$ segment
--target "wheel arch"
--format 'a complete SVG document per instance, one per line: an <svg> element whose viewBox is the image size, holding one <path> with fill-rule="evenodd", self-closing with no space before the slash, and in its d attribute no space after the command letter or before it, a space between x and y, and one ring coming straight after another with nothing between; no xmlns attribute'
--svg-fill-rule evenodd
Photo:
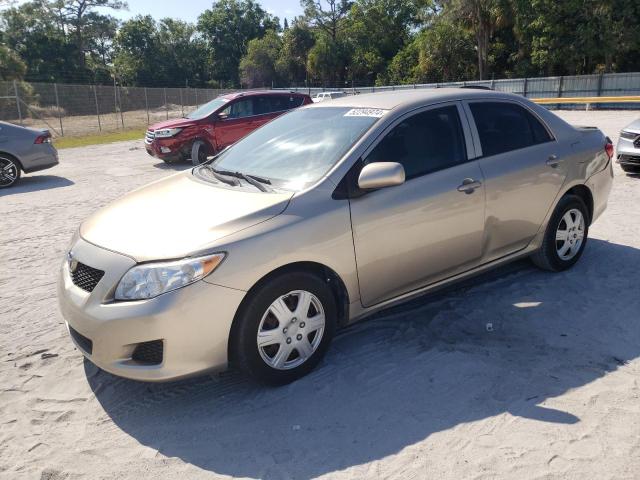
<svg viewBox="0 0 640 480"><path fill-rule="evenodd" d="M574 186L569 189L563 194L561 198L567 195L574 195L580 197L584 202L587 207L589 216L589 224L591 224L594 212L594 202L593 195L589 187L583 184L579 184Z"/></svg>
<svg viewBox="0 0 640 480"><path fill-rule="evenodd" d="M289 273L296 272L302 272L311 273L317 276L326 282L333 293L338 311L338 326L345 326L348 320L349 308L349 295L346 286L340 276L331 268L321 263L309 261L300 261L283 265L273 270L258 280L247 292L235 313L228 340L228 357L231 362L234 354L233 349L233 340L240 316L254 292L275 277Z"/></svg>
<svg viewBox="0 0 640 480"><path fill-rule="evenodd" d="M4 151L0 151L0 156L4 156L8 157L12 160L16 162L21 170L24 172L24 167L20 160L14 155Z"/></svg>

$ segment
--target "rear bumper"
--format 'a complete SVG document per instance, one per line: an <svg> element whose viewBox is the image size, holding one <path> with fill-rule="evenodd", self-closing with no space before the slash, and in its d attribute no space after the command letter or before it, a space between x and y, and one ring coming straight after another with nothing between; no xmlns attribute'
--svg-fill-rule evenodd
<svg viewBox="0 0 640 480"><path fill-rule="evenodd" d="M31 173L47 169L55 166L59 164L58 154L56 149L51 144L41 144L32 154L20 158L24 173Z"/></svg>
<svg viewBox="0 0 640 480"><path fill-rule="evenodd" d="M106 272L91 294L73 284L67 262L62 265L58 285L59 306L74 343L85 357L102 369L119 376L142 381L168 381L226 368L228 362L227 347L232 321L245 292L200 281L188 286L148 300L125 302L113 301L112 293L122 275L135 263L129 258L100 248L81 240L73 247L74 259ZM154 364L135 361L133 353L138 345L149 342L162 342L161 362Z"/></svg>
<svg viewBox="0 0 640 480"><path fill-rule="evenodd" d="M597 218L607 209L609 195L612 188L614 175L612 162L609 160L607 167L599 172L594 174L587 180L586 184L592 192L593 202L593 216L590 223L596 222Z"/></svg>

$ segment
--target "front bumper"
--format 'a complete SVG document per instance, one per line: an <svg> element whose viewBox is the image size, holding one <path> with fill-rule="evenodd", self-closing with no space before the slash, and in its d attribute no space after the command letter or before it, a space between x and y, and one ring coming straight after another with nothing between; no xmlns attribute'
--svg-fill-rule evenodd
<svg viewBox="0 0 640 480"><path fill-rule="evenodd" d="M200 281L183 288L146 300L125 302L113 300L113 293L121 276L136 263L131 258L99 248L80 239L72 249L74 258L80 262L106 272L91 294L73 284L67 262L62 265L58 287L59 306L68 326L75 330L72 340L87 358L99 367L118 376L145 381L169 381L206 372L225 369L228 363L228 338L235 313L246 292L228 288ZM162 362L152 365L138 362L131 357L138 344L161 340L163 345ZM91 341L91 352L82 338L77 336L75 332Z"/></svg>
<svg viewBox="0 0 640 480"><path fill-rule="evenodd" d="M617 162L622 165L626 165L640 167L640 146L636 146L633 142L640 144L640 141L633 139L629 139L620 137L616 147L616 152ZM639 133L637 137L640 137Z"/></svg>
<svg viewBox="0 0 640 480"><path fill-rule="evenodd" d="M172 138L164 139L155 139L151 140L145 137L145 148L148 154L159 159L176 160L184 158L182 150L183 144Z"/></svg>

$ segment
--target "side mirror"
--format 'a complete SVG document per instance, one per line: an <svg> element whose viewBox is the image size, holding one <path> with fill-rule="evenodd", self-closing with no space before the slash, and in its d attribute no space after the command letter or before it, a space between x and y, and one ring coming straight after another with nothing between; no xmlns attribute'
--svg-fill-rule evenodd
<svg viewBox="0 0 640 480"><path fill-rule="evenodd" d="M221 112L217 114L217 118L222 121L227 119L228 117L228 113L224 112Z"/></svg>
<svg viewBox="0 0 640 480"><path fill-rule="evenodd" d="M394 162L378 162L366 165L361 171L358 180L358 185L360 189L367 190L376 189L393 186L400 185L405 182L405 171L401 164Z"/></svg>

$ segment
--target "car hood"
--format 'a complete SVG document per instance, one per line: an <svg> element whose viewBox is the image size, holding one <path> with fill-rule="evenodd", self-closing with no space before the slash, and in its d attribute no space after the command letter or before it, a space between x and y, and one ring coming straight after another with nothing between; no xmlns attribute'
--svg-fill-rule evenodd
<svg viewBox="0 0 640 480"><path fill-rule="evenodd" d="M265 221L283 212L293 194L289 192L283 193L252 192L240 187L224 188L195 179L189 170L148 185L128 194L96 212L81 225L80 234L85 240L97 246L129 256L140 262L144 261L179 258L210 248L221 238Z"/></svg>
<svg viewBox="0 0 640 480"><path fill-rule="evenodd" d="M624 126L623 130L628 131L635 133L640 133L640 119L637 119L631 123L625 127Z"/></svg>
<svg viewBox="0 0 640 480"><path fill-rule="evenodd" d="M165 128L184 128L195 125L198 123L196 119L191 119L184 118L180 119L176 119L168 120L156 123L148 127L149 130L154 131L158 129Z"/></svg>

